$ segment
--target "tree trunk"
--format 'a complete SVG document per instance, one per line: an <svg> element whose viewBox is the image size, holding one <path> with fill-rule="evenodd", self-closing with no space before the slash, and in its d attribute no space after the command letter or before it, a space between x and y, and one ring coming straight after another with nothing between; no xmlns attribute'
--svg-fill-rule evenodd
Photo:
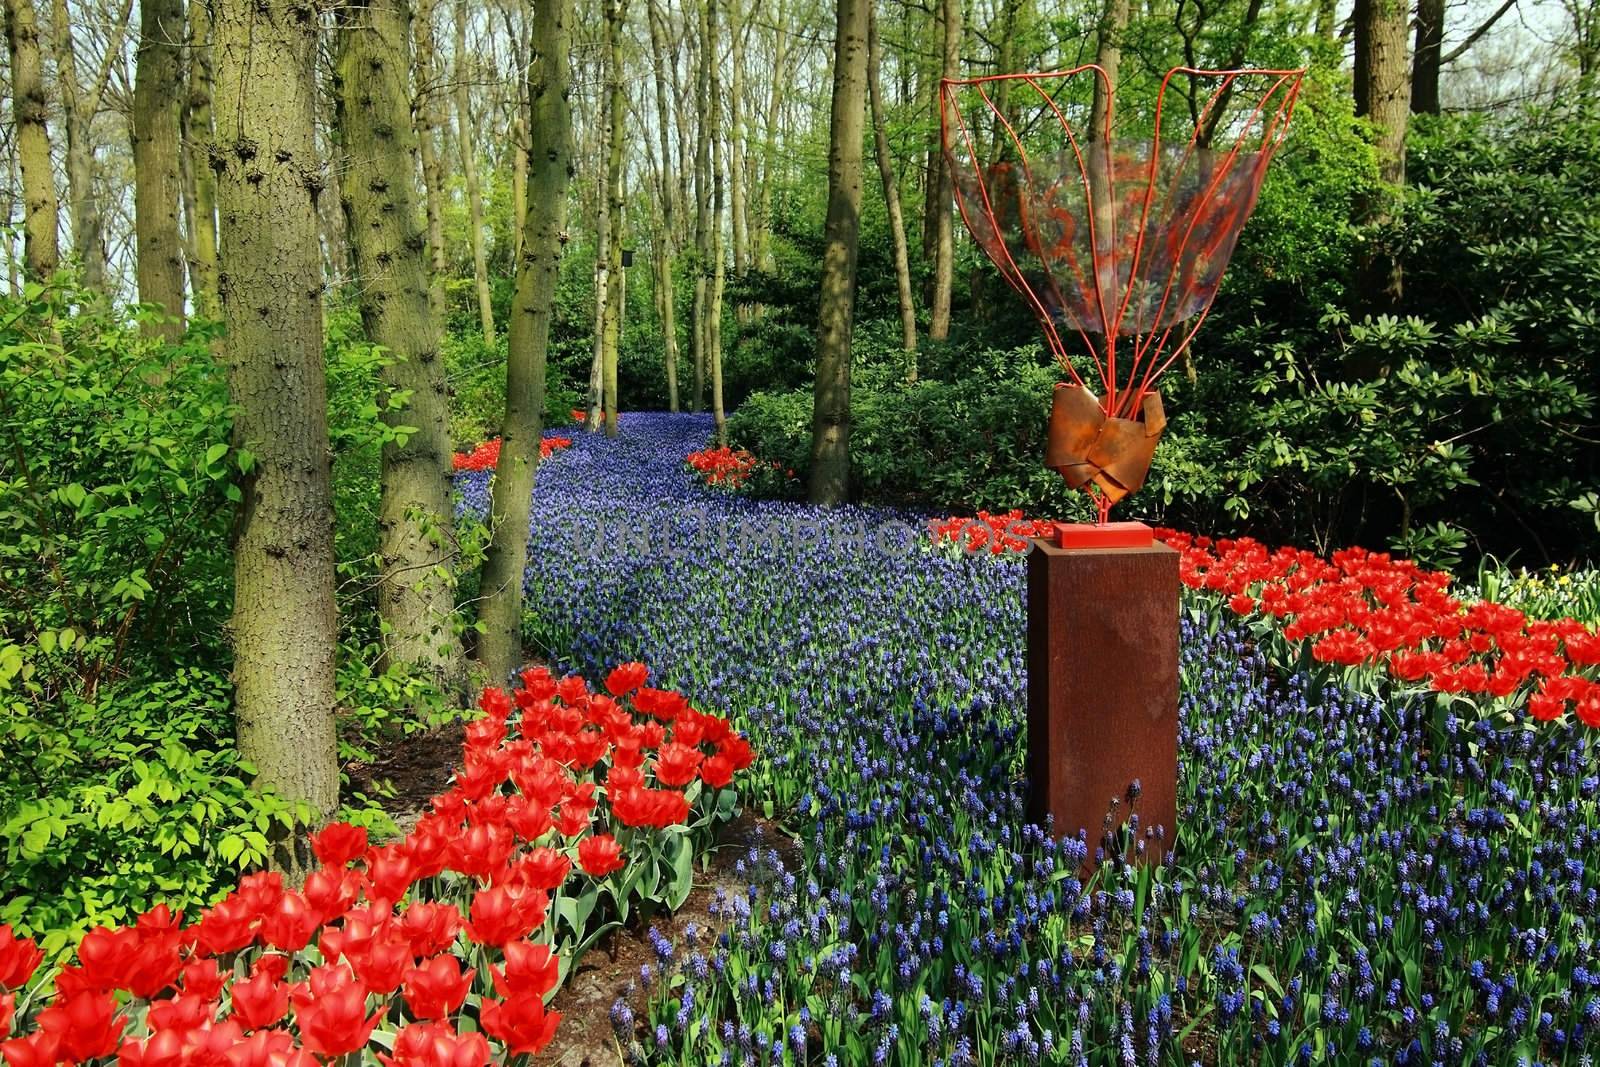
<svg viewBox="0 0 1600 1067"><path fill-rule="evenodd" d="M726 418L723 395L722 336L723 301L726 276L723 225L725 206L725 161L723 157L723 132L722 89L719 58L715 43L718 39L717 0L706 0L708 53L711 58L709 69L710 108L709 113L709 138L711 146L712 206L709 250L711 269L706 315L707 344L711 391L711 404L718 446L726 445Z"/></svg>
<svg viewBox="0 0 1600 1067"><path fill-rule="evenodd" d="M764 140L755 234L752 241L752 256L762 270L775 270L771 246L772 214L772 187L775 181L778 162L778 133L789 50L787 23L788 0L778 0L773 27L774 36L771 80L764 121Z"/></svg>
<svg viewBox="0 0 1600 1067"><path fill-rule="evenodd" d="M424 186L429 262L429 300L434 320L442 326L447 312L445 281L448 274L443 226L443 171L437 139L440 125L436 106L436 42L433 23L434 0L419 0L413 24L416 72L413 111L419 146L419 157Z"/></svg>
<svg viewBox="0 0 1600 1067"><path fill-rule="evenodd" d="M236 724L240 756L257 767L257 784L310 806L319 821L332 813L338 804L339 778L334 712L334 672L338 633L334 595L333 515L323 347L322 286L316 200L323 179L315 148L315 60L319 26L298 0L216 0L215 39L217 110L226 116L216 146L220 235L225 258L220 287L227 334L223 348L233 402L235 443L253 454L235 529L235 599L232 623ZM293 872L306 869L303 849L280 848L277 863Z"/></svg>
<svg viewBox="0 0 1600 1067"><path fill-rule="evenodd" d="M364 328L369 340L386 348L397 361L381 370L385 390L410 396L403 410L392 411L382 404L388 423L414 427L403 444L387 443L382 454L378 523L381 581L378 604L385 631L385 662L418 668L447 690L461 685L463 664L459 639L452 631L455 604L447 567L455 547L450 486L452 451L448 428L448 391L440 349L440 331L429 304L425 233L420 232L410 86L410 12L407 0L371 0L367 5L338 8L337 88L338 130L349 163L342 189Z"/></svg>
<svg viewBox="0 0 1600 1067"><path fill-rule="evenodd" d="M869 0L838 0L828 169L829 185L819 316L819 331L808 498L814 504L833 505L848 499L850 476L850 417L851 347L862 186L862 152L867 90Z"/></svg>
<svg viewBox="0 0 1600 1067"><path fill-rule="evenodd" d="M1113 90L1118 83L1123 38L1129 18L1129 0L1106 0L1097 30L1096 64L1104 70L1106 77L1103 82L1097 75L1094 79L1094 93L1091 108L1088 139L1098 141L1104 137L1107 116L1114 103L1106 94L1107 82Z"/></svg>
<svg viewBox="0 0 1600 1067"><path fill-rule="evenodd" d="M602 337L606 432L612 437L618 432L618 370L624 278L622 271L623 177L626 101L623 85L622 38L626 16L625 0L605 0L605 41L607 65L607 144L605 206L608 243L606 250L606 280Z"/></svg>
<svg viewBox="0 0 1600 1067"><path fill-rule="evenodd" d="M1405 140L1409 118L1410 69L1407 56L1408 12L1405 0L1357 0L1354 14L1356 43L1355 95L1358 115L1371 121L1376 128L1380 175L1388 187L1363 201L1358 222L1369 227L1379 227L1392 219L1405 178ZM1398 305L1404 284L1399 259L1369 240L1367 250L1357 268L1357 289L1364 306L1375 311L1389 310Z"/></svg>
<svg viewBox="0 0 1600 1067"><path fill-rule="evenodd" d="M136 277L140 302L159 305L171 321L149 327L151 332L173 341L183 335L185 310L185 252L179 220L182 200L179 129L184 91L180 59L184 33L183 0L141 0L131 127L135 185Z"/></svg>
<svg viewBox="0 0 1600 1067"><path fill-rule="evenodd" d="M949 336L954 272L953 184L947 163L941 150L935 162L939 190L935 213L934 276L929 335L932 340L943 341ZM962 34L962 16L960 0L942 0L943 18L943 78L953 78L958 75Z"/></svg>
<svg viewBox="0 0 1600 1067"><path fill-rule="evenodd" d="M1417 114L1440 114L1439 87L1445 14L1445 0L1417 0L1416 21L1416 41L1412 64L1410 110Z"/></svg>
<svg viewBox="0 0 1600 1067"><path fill-rule="evenodd" d="M694 360L692 410L697 413L704 409L706 382L709 367L710 335L709 324L711 237L711 171L710 140L715 134L711 121L710 74L716 51L711 32L708 7L715 0L700 0L700 50L696 78L697 139L695 152L696 244L693 314L694 324Z"/></svg>
<svg viewBox="0 0 1600 1067"><path fill-rule="evenodd" d="M661 231L654 243L652 262L656 303L663 338L664 360L670 411L676 413L679 409L677 370L678 352L673 266L676 246L677 204L669 108L669 90L666 65L669 61L676 68L676 48L668 48L664 21L657 0L649 0L647 14L652 47L656 60L653 64L658 137L662 156L658 198L662 217Z"/></svg>
<svg viewBox="0 0 1600 1067"><path fill-rule="evenodd" d="M869 31L868 88L876 158L888 215L895 264L902 331L903 348L909 355L908 380L915 381L917 377L916 349L917 345L917 328L907 245L898 185L886 132L878 75L881 56L875 11L869 11Z"/></svg>
<svg viewBox="0 0 1600 1067"><path fill-rule="evenodd" d="M5 0L5 28L10 59L16 146L15 154L20 170L24 217L24 258L27 277L41 281L53 274L59 265L58 205L52 171L46 122L49 104L42 77L42 62L37 21L33 0Z"/></svg>
<svg viewBox="0 0 1600 1067"><path fill-rule="evenodd" d="M508 331L507 400L503 440L491 504L492 540L484 566L479 655L493 683L505 680L520 663L523 586L529 536L530 505L540 449L549 332L566 224L567 190L572 171L572 135L569 99L570 0L534 0L531 62L528 68L531 142L539 148L530 158L529 199L525 254L519 267Z"/></svg>
<svg viewBox="0 0 1600 1067"><path fill-rule="evenodd" d="M95 169L90 126L101 95L101 83L86 90L80 81L66 0L53 0L52 11L53 48L62 100L63 124L66 144L65 163L72 232L72 248L82 264L84 287L96 292L104 292L106 264L103 214L94 181ZM120 25L113 28L111 47L120 53L123 30Z"/></svg>
<svg viewBox="0 0 1600 1067"><path fill-rule="evenodd" d="M213 102L214 82L212 51L211 0L193 0L190 6L191 40L189 62L189 92L187 109L185 144L189 156L194 192L193 237L194 259L190 266L190 276L197 310L208 318L219 318L221 311L217 288L219 262L216 216L216 180L210 157L214 134Z"/></svg>
<svg viewBox="0 0 1600 1067"><path fill-rule="evenodd" d="M744 177L746 153L744 119L745 72L744 23L740 0L727 0L727 24L730 41L728 136L730 163L728 168L733 262L736 275L743 276L749 267L749 244L748 218Z"/></svg>
<svg viewBox="0 0 1600 1067"><path fill-rule="evenodd" d="M454 96L460 157L469 216L469 231L481 328L486 348L493 349L495 345L495 328L485 246L482 198L477 163L476 139L470 105L470 64L467 51L467 35L468 0L457 0L455 7L455 41L456 59Z"/></svg>
<svg viewBox="0 0 1600 1067"><path fill-rule="evenodd" d="M590 375L587 394L587 427L591 432L601 429L605 403L606 331L610 275L611 249L610 215L608 197L602 193L595 205L596 229L596 249L594 271L594 301ZM608 108L602 103L602 127L608 117Z"/></svg>
<svg viewBox="0 0 1600 1067"><path fill-rule="evenodd" d="M511 132L513 164L512 185L512 253L510 266L513 276L522 254L527 207L527 166L529 149L525 123L521 113L522 105L520 101L516 104L519 113L513 123Z"/></svg>

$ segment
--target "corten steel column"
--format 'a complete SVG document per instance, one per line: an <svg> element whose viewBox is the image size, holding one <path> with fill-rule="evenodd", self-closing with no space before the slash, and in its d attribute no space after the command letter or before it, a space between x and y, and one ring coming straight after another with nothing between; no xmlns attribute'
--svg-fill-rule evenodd
<svg viewBox="0 0 1600 1067"><path fill-rule="evenodd" d="M1136 780L1141 788L1131 810L1138 813L1140 836L1146 840L1146 857L1158 862L1175 840L1177 783L1179 589L1178 552L1153 540L1147 527L1134 523L1112 523L1108 527L1058 526L1058 537L1034 539L1028 559L1028 771L1030 818L1042 824L1046 814L1054 816L1054 834L1065 838L1085 829L1092 862L1115 798L1114 825L1120 826L1130 814L1130 787ZM1159 825L1165 838L1158 846L1152 834ZM1063 538L1069 545L1110 545L1122 547L1061 547Z"/></svg>

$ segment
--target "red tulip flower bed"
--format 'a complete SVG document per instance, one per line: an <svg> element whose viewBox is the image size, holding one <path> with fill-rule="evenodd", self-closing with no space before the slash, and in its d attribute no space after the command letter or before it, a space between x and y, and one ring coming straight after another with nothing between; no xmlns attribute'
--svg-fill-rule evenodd
<svg viewBox="0 0 1600 1067"><path fill-rule="evenodd" d="M1312 552L1285 547L1273 550L1250 538L1218 539L1158 528L1156 537L1180 552L1180 578L1188 588L1226 604L1236 614L1248 619L1258 641L1285 666L1342 668L1348 685L1369 689L1383 683L1432 692L1491 711L1526 710L1535 720L1557 720L1570 713L1587 726L1600 728L1600 635L1578 620L1531 620L1521 611L1487 601L1467 602L1450 595L1451 575L1360 548L1341 550L1326 561ZM1016 510L999 515L981 512L975 518L955 517L929 524L934 545L997 555L1026 552L1029 537L1047 533L1051 523L1030 521Z"/></svg>
<svg viewBox="0 0 1600 1067"><path fill-rule="evenodd" d="M706 485L732 491L743 489L752 477L770 470L781 481L793 481L796 477L794 471L785 469L777 461L763 461L748 451L722 446L689 453L686 457L686 465L702 478Z"/></svg>
<svg viewBox="0 0 1600 1067"><path fill-rule="evenodd" d="M980 510L975 517L956 517L930 522L930 534L935 545L947 545L968 553L987 553L994 555L1026 552L1029 546L1028 538L1051 534L1054 522L1028 520L1020 510L1014 509L999 515Z"/></svg>
<svg viewBox="0 0 1600 1067"><path fill-rule="evenodd" d="M468 453L456 453L453 458L453 469L457 471L493 471L497 466L502 443L501 438L493 438L482 443ZM559 437L546 437L541 440L540 454L542 459L547 458L558 450L569 448L572 443L571 438Z"/></svg>
<svg viewBox="0 0 1600 1067"><path fill-rule="evenodd" d="M123 929L96 928L82 939L73 965L41 970L43 955L32 942L0 926L0 1040L0 1054L11 1067L112 1060L134 1067L310 1067L339 1058L394 1067L474 1067L541 1050L552 1039L561 1016L544 1007L572 961L603 932L627 920L631 904L680 906L692 882L693 858L735 806L731 780L754 759L750 747L722 718L697 712L677 693L644 687L648 669L631 663L610 672L604 692L592 692L582 679L529 669L515 692L487 689L480 702L485 717L470 723L456 780L402 841L374 847L363 828L333 823L311 839L319 865L299 889L288 889L276 873L256 873L190 924L162 904Z"/></svg>
<svg viewBox="0 0 1600 1067"><path fill-rule="evenodd" d="M1310 552L1288 548L1271 549L1251 539L1213 539L1162 529L1157 536L1180 552L1180 577L1186 585L1224 599L1233 612L1272 623L1260 633L1273 633L1318 663L1360 672L1382 672L1390 681L1449 695L1460 694L1475 704L1505 711L1524 707L1537 720L1555 720L1570 712L1589 727L1600 727L1600 684L1594 679L1600 660L1600 636L1578 620L1531 620L1522 611L1485 601L1468 603L1449 595L1450 575L1359 548L1345 549L1324 560Z"/></svg>

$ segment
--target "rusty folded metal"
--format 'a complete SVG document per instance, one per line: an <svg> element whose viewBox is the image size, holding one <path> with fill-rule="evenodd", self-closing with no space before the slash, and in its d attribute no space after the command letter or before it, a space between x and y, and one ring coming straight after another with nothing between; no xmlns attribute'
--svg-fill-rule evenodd
<svg viewBox="0 0 1600 1067"><path fill-rule="evenodd" d="M1056 387L1048 429L1045 466L1060 473L1072 489L1080 489L1092 481L1112 504L1140 488L1145 480L1157 445L1167 422L1159 391L1145 394L1138 415L1131 419L1107 417L1098 399L1082 385L1062 383Z"/></svg>

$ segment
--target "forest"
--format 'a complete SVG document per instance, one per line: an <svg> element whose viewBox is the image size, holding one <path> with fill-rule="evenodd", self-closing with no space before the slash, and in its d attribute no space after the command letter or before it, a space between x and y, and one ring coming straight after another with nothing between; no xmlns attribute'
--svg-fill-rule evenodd
<svg viewBox="0 0 1600 1067"><path fill-rule="evenodd" d="M1600 702L1600 8L1584 0L280 0L4 0L0 167L7 275L0 316L0 1060L17 1067L63 1062L484 1064L576 1052L594 1063L1587 1063L1600 1014L1593 935L1594 744ZM1161 381L1168 423L1144 486L1116 516L1147 520L1183 558L1182 851L1146 866L1024 822L1022 561L1032 520L1089 520L1094 504L1042 464L1054 386L1090 364L1056 355L962 207L973 199L944 132L955 122L996 158L1068 159L1021 84L952 112L940 88L958 80L1095 66L1049 105L1108 142L1226 138L1255 99L1228 81L1212 114L1210 71L1295 71L1295 106L1208 314ZM1312 762L1270 723L1313 715L1332 756ZM884 524L895 550L850 550L850 524ZM1334 604L1332 622L1301 625L1313 593Z"/></svg>

